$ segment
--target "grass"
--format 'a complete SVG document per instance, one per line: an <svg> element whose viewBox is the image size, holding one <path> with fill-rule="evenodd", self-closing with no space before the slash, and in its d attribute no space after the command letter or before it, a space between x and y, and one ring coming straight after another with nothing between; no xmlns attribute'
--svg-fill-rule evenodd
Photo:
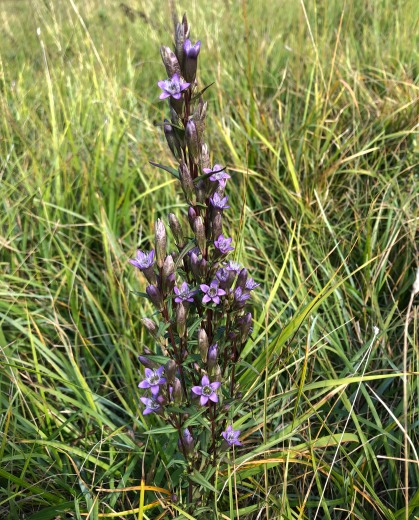
<svg viewBox="0 0 419 520"><path fill-rule="evenodd" d="M419 517L418 305L411 292L418 260L418 5L412 0L238 2L216 0L211 3L179 2L179 10L187 10L194 36L202 39L201 84L216 83L207 91L210 108L206 135L215 160L225 162L234 174L230 225L240 258L261 284L254 305L255 325L238 376L243 397L239 422L247 449L236 452L227 472L221 467L216 479L217 501L209 512L198 507L192 518L412 520ZM150 1L2 1L0 59L0 198L2 209L0 216L0 518L42 520L58 518L188 518L181 503L169 502L174 472L168 434L150 435L149 430L165 426L157 420L144 420L139 406L137 353L152 344L139 321L153 311L134 293L144 287L127 262L137 246L151 241L154 219L171 211L185 212L178 185L164 172L150 167L147 161L170 162L160 128L153 126L166 114L155 87L163 72L158 53L160 43L170 43L170 10L165 4Z"/></svg>

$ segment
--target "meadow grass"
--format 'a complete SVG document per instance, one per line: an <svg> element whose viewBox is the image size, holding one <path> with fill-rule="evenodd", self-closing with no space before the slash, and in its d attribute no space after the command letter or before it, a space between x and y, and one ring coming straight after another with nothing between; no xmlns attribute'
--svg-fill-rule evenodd
<svg viewBox="0 0 419 520"><path fill-rule="evenodd" d="M187 11L194 35L202 40L201 84L215 83L207 92L211 112L206 131L215 161L226 163L232 174L230 227L237 246L236 259L249 266L260 286L254 301L254 334L245 349L238 376L243 396L238 424L245 433L243 442L252 448L231 453L232 465L217 475L213 519L419 519L418 306L411 293L418 261L418 28L419 10L415 0L294 1L256 2L216 0L209 2L179 2L179 12ZM165 426L158 419L142 417L137 386L141 376L136 355L152 343L140 322L153 308L135 293L144 290L144 282L127 262L139 244L147 248L153 236L153 221L173 210L185 212L178 184L167 173L150 167L148 160L170 163L161 129L155 126L166 114L155 83L163 77L158 48L172 34L169 3L130 0L1 1L0 89L0 224L0 518L42 520L61 518L211 518L197 508L193 517L183 512L183 504L168 501L174 471L164 432L152 436L150 430Z"/></svg>

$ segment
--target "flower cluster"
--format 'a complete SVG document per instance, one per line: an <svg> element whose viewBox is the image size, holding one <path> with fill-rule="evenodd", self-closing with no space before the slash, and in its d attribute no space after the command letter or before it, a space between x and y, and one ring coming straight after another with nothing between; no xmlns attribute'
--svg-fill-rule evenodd
<svg viewBox="0 0 419 520"><path fill-rule="evenodd" d="M227 257L235 251L232 238L223 231L225 217L224 212L230 208L229 199L225 192L231 177L221 163L212 164L208 146L204 139L207 104L199 91L196 76L201 42L192 43L189 37L189 26L185 15L175 28L175 48L161 47L161 54L168 78L157 82L161 90L160 99L167 100L170 116L163 124L165 138L177 164L178 176L187 207L185 218L190 229L185 232L185 224L173 213L168 214L168 223L173 238L170 247L165 223L160 219L156 220L154 249L148 252L139 250L131 263L143 273L147 281L146 294L156 309L159 323L149 318L142 321L155 340L155 348L145 350L139 359L144 368L145 376L138 386L147 393L140 398L144 405L143 414L157 414L178 430L178 444L180 452L192 467L199 467L198 454L207 453L215 467L218 455L233 446L243 446L239 440L240 430L234 430L231 423L237 420L233 403L238 402L236 376L242 349L249 339L252 328L252 313L244 308L258 284L250 277L246 268L236 261ZM194 407L202 412L196 422L187 421ZM165 365L156 362L155 354L168 358ZM205 429L210 435L203 435Z"/></svg>

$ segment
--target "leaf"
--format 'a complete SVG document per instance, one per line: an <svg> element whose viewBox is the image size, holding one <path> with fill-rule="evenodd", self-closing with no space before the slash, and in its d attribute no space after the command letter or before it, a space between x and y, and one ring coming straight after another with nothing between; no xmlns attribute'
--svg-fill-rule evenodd
<svg viewBox="0 0 419 520"><path fill-rule="evenodd" d="M212 86L215 82L212 82L206 86L191 99L191 101L193 101L202 95L206 90Z"/></svg>
<svg viewBox="0 0 419 520"><path fill-rule="evenodd" d="M150 435L169 434L177 432L176 428L175 428L171 426L166 426L164 427L158 428L142 432L145 433L143 434Z"/></svg>
<svg viewBox="0 0 419 520"><path fill-rule="evenodd" d="M154 166L164 170L168 172L172 175L177 179L180 180L179 175L177 170L169 166L161 165L161 164L150 161L149 162L150 164Z"/></svg>
<svg viewBox="0 0 419 520"><path fill-rule="evenodd" d="M200 473L196 470L195 469L192 475L190 475L190 479L206 489L210 490L216 493L217 493L217 491L215 487Z"/></svg>
<svg viewBox="0 0 419 520"><path fill-rule="evenodd" d="M71 511L74 507L74 502L72 501L70 502L64 502L38 511L29 517L28 520L52 520L61 516L58 514Z"/></svg>

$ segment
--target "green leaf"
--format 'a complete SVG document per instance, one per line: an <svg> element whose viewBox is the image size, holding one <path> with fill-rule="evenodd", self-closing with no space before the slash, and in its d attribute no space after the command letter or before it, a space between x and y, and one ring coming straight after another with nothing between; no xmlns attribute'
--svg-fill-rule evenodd
<svg viewBox="0 0 419 520"><path fill-rule="evenodd" d="M154 166L164 170L168 172L172 175L177 179L180 180L179 175L177 170L169 166L161 165L161 164L150 161L149 162L150 164Z"/></svg>
<svg viewBox="0 0 419 520"><path fill-rule="evenodd" d="M190 475L190 479L206 489L210 490L216 493L217 493L217 491L215 487L200 473L196 470L195 469L192 475ZM213 469L210 470L213 471Z"/></svg>

